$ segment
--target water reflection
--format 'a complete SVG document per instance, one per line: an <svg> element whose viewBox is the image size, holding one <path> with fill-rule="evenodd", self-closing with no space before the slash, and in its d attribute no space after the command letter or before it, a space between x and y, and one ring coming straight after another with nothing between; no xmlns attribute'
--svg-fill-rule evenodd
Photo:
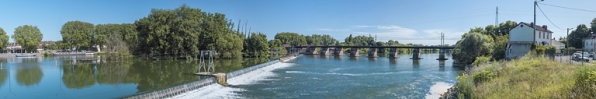
<svg viewBox="0 0 596 99"><path fill-rule="evenodd" d="M350 57L349 60L358 60L358 57Z"/></svg>
<svg viewBox="0 0 596 99"><path fill-rule="evenodd" d="M397 58L393 59L389 59L391 65L392 64L397 64Z"/></svg>
<svg viewBox="0 0 596 99"><path fill-rule="evenodd" d="M368 58L368 60L373 62L378 60L376 59L378 58Z"/></svg>
<svg viewBox="0 0 596 99"><path fill-rule="evenodd" d="M337 60L342 60L343 56L335 55L334 54L334 59Z"/></svg>
<svg viewBox="0 0 596 99"><path fill-rule="evenodd" d="M29 86L39 84L40 81L44 74L43 73L40 66L34 66L32 67L21 67L17 69L16 79L18 84L18 85L25 86Z"/></svg>
<svg viewBox="0 0 596 99"><path fill-rule="evenodd" d="M439 60L439 65L440 69L438 70L442 71L445 71L445 60Z"/></svg>
<svg viewBox="0 0 596 99"><path fill-rule="evenodd" d="M64 84L68 88L73 89L80 89L94 85L96 80L94 74L96 73L94 69L95 66L90 64L65 64L67 65L63 65L62 68L63 73L62 80Z"/></svg>
<svg viewBox="0 0 596 99"><path fill-rule="evenodd" d="M8 70L6 68L0 67L3 69L0 69L0 89L1 89L3 85L7 79L6 79L8 74Z"/></svg>
<svg viewBox="0 0 596 99"><path fill-rule="evenodd" d="M420 67L420 60L418 59L414 59L412 60L413 62L413 67L418 68L416 67Z"/></svg>

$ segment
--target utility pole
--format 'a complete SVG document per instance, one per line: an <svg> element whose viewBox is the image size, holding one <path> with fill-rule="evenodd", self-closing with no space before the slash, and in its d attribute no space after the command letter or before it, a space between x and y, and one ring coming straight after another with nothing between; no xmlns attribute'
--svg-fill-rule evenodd
<svg viewBox="0 0 596 99"><path fill-rule="evenodd" d="M498 26L498 5L496 8L496 17L495 26Z"/></svg>
<svg viewBox="0 0 596 99"><path fill-rule="evenodd" d="M537 1L535 1L534 4L534 20L533 24L530 24L534 26L532 26L533 28L533 43L536 43L536 35L535 37L536 31L536 9Z"/></svg>
<svg viewBox="0 0 596 99"><path fill-rule="evenodd" d="M569 47L568 49L569 43L569 39L570 41L569 34L569 30L574 29L572 28L567 28L567 32L566 43L566 49L567 53L565 54L569 54ZM571 56L569 61L570 61L571 64Z"/></svg>

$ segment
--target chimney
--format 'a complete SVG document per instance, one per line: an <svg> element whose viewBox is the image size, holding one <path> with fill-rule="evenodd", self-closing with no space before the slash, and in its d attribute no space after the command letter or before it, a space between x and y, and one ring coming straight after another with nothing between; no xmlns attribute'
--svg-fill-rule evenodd
<svg viewBox="0 0 596 99"><path fill-rule="evenodd" d="M543 29L548 30L546 25L543 25L542 28L545 28Z"/></svg>
<svg viewBox="0 0 596 99"><path fill-rule="evenodd" d="M530 25L530 27L534 28L533 27L535 26L533 22L531 22Z"/></svg>

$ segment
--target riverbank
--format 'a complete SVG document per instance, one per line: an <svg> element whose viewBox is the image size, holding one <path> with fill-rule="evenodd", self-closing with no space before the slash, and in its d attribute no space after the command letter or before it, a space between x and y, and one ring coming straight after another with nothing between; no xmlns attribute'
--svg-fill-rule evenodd
<svg viewBox="0 0 596 99"><path fill-rule="evenodd" d="M470 69L466 68L466 73L457 77L457 84L444 93L440 99L471 98L555 98L596 98L596 67L593 63L587 66L582 66L566 63L562 63L543 58L532 58L524 57L524 58L516 60L494 62L491 64L482 64L478 66L473 66Z"/></svg>
<svg viewBox="0 0 596 99"><path fill-rule="evenodd" d="M15 55L22 54L31 54L36 56L34 57L40 57L41 55L41 53L2 53L1 55L0 53L0 58L13 58L17 56Z"/></svg>

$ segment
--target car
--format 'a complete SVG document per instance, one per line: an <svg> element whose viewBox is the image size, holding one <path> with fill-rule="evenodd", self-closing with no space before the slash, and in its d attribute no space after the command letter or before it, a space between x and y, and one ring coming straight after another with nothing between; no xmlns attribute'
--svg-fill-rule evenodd
<svg viewBox="0 0 596 99"><path fill-rule="evenodd" d="M590 52L589 55L589 57L593 57L594 53L595 52Z"/></svg>
<svg viewBox="0 0 596 99"><path fill-rule="evenodd" d="M586 52L582 53L574 53L572 57L573 57L573 60L580 61L585 61L589 62L589 56L588 58L589 54Z"/></svg>

